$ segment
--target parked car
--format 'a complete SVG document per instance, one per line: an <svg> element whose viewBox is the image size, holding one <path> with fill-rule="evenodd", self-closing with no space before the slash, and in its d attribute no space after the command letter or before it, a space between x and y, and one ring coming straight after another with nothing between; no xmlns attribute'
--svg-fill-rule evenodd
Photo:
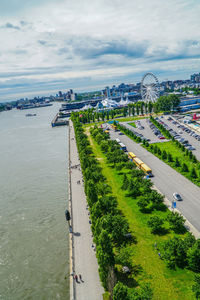
<svg viewBox="0 0 200 300"><path fill-rule="evenodd" d="M175 192L174 194L173 192L173 196L174 200L179 201L183 200L182 199L182 197L180 196L181 195Z"/></svg>

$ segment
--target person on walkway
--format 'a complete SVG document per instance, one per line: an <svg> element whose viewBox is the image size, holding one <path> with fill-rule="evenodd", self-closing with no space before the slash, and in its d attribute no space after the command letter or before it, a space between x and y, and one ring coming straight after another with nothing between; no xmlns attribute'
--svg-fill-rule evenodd
<svg viewBox="0 0 200 300"><path fill-rule="evenodd" d="M82 277L80 273L79 276L80 281L82 281Z"/></svg>

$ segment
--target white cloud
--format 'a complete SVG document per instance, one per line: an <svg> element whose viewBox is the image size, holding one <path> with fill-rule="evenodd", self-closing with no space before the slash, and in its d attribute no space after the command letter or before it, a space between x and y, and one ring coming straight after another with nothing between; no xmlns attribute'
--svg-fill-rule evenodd
<svg viewBox="0 0 200 300"><path fill-rule="evenodd" d="M31 93L31 85L27 84L25 79L37 81L32 92L36 91L38 81L38 91L52 89L47 82L56 80L58 91L62 86L58 79L67 81L67 78L77 78L77 86L72 86L78 91L80 78L82 78L86 86L106 84L106 80L119 80L123 81L127 80L132 81L138 80L142 73L146 71L155 71L161 79L165 78L165 74L170 74L174 77L180 74L185 77L198 70L197 60L199 59L200 34L199 27L200 23L199 19L200 3L194 0L170 0L166 1L152 0L128 0L124 1L114 0L110 1L102 0L86 0L82 1L60 0L20 1L20 9L15 9L17 0L9 0L5 3L0 5L0 14L1 18L0 31L1 44L0 49L0 88L1 94L0 99L5 99L5 96L13 95L12 84L5 90L2 85L10 80L17 80L21 83L20 92L25 91ZM19 92L19 87L13 83L13 89ZM13 7L9 16L7 12L8 7ZM40 79L43 83L43 87L39 86ZM3 6L5 13L1 13ZM89 80L94 77L94 81ZM66 89L71 87L66 85Z"/></svg>

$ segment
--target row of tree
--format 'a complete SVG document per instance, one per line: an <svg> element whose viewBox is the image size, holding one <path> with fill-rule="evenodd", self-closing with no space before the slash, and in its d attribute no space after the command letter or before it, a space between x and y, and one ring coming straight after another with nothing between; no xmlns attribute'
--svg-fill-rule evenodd
<svg viewBox="0 0 200 300"><path fill-rule="evenodd" d="M170 95L168 96L162 96L154 103L150 101L148 103L143 101L139 101L135 103L131 103L126 106L126 107L108 110L105 110L101 112L97 112L94 108L91 108L85 111L75 112L72 114L76 117L79 117L79 121L84 124L87 123L99 121L103 121L116 118L117 117L121 116L125 117L130 116L137 116L146 114L150 114L153 112L158 113L156 112L163 111L169 111L177 109L180 102L179 96L175 95Z"/></svg>
<svg viewBox="0 0 200 300"><path fill-rule="evenodd" d="M121 218L121 213L113 219L113 216L108 216L105 210L101 220L100 218L97 222L94 231L96 236L98 236L102 230L108 230L111 236L111 240L114 248L115 265L122 267L115 273L117 274L121 271L123 266L128 267L130 273L133 274L136 267L133 264L133 256L131 244L137 242L131 233L131 240L130 237L130 230L128 226L127 222L125 218ZM120 149L118 144L116 141L110 140L108 135L104 132L102 128L97 128L97 126L93 126L90 130L91 135L100 146L101 149L106 155L108 163L118 170L125 169L130 170L134 173L132 175L135 180L135 187L143 179L144 175L142 171L136 169L134 164L128 160L128 156ZM113 300L120 300L125 299L129 300L134 299L152 299L152 289L148 283L140 286L140 288L136 289L131 289L129 288L121 282L118 282L115 286L113 292ZM149 181L144 181L144 185L140 185L139 189L141 194L147 190L148 190L151 185ZM130 193L136 193L134 186L130 187ZM113 230L118 228L118 231L113 232ZM114 237L117 232L117 239ZM112 212L115 217L116 212Z"/></svg>
<svg viewBox="0 0 200 300"><path fill-rule="evenodd" d="M90 215L92 223L92 229L95 245L96 243L96 254L99 266L99 270L100 278L105 289L109 291L114 298L112 299L123 300L127 298L119 297L120 289L120 285L116 284L118 272L115 267L117 265L121 265L121 270L124 265L129 267L131 273L133 269L133 261L130 251L130 243L135 242L135 239L129 228L128 222L119 210L117 206L117 202L111 191L110 187L107 183L105 178L102 174L102 171L99 163L94 156L87 137L84 132L83 128L79 121L75 117L73 120L77 144L81 164L84 178L85 190L90 211ZM136 291L132 289L130 291L125 285L124 288L128 290L129 299L141 299L139 295L152 291L148 285L144 285ZM105 133L101 132L101 138L104 142L108 141L108 137ZM110 140L110 146L115 148L115 147ZM98 141L99 135L97 134L96 137ZM121 161L128 161L123 158ZM152 299L147 297L143 299Z"/></svg>

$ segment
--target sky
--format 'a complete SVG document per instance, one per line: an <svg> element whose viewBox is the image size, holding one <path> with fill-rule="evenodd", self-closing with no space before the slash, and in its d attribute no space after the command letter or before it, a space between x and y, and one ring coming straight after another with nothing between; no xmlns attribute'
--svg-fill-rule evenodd
<svg viewBox="0 0 200 300"><path fill-rule="evenodd" d="M188 79L192 73L200 72L200 0L123 0L7 0L0 2L0 101L4 102L8 100L44 95L56 94L59 90L66 91L72 88L76 92L104 89L103 88L108 85L124 83L135 83L141 81L143 75L147 72L153 72L157 77L159 81L178 79Z"/></svg>

